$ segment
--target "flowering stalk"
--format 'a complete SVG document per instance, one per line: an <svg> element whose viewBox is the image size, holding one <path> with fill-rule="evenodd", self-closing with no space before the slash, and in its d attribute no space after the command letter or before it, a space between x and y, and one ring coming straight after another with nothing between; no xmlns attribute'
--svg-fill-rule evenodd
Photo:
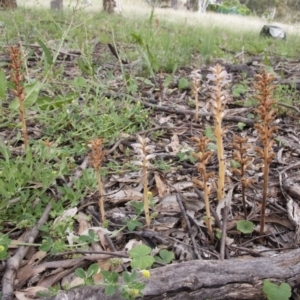
<svg viewBox="0 0 300 300"><path fill-rule="evenodd" d="M214 126L215 124L214 132L216 137L217 145L217 151L219 168L218 189L217 196L219 201L224 198L225 174L225 163L223 143L223 136L222 121L225 114L225 104L229 101L228 92L222 88L229 82L227 71L220 65L218 63L215 67L211 67L212 74L208 74L207 79L213 82L213 86L210 86L211 90L211 98L210 102L212 107L212 111L214 116Z"/></svg>
<svg viewBox="0 0 300 300"><path fill-rule="evenodd" d="M263 169L263 186L262 205L261 209L260 232L261 237L264 233L265 219L265 213L267 201L267 195L269 175L269 165L275 155L272 150L272 146L274 142L272 138L273 133L277 131L277 127L271 124L275 119L277 112L277 110L273 108L276 103L273 98L273 90L275 89L275 85L271 83L274 81L274 76L270 73L264 72L260 75L256 75L257 82L255 85L255 87L258 92L255 97L259 102L257 107L255 111L258 115L260 119L260 122L255 124L254 126L258 133L264 147L257 147L256 150L260 155L264 162Z"/></svg>
<svg viewBox="0 0 300 300"><path fill-rule="evenodd" d="M22 86L22 82L24 78L24 74L21 73L22 61L20 48L13 45L10 49L10 54L11 62L10 66L12 71L12 80L15 85L15 89L13 90L12 91L18 99L19 101L19 106L20 116L22 124L22 129L24 141L24 145L26 149L27 148L29 143L28 140L27 128L26 124L25 115L24 103L25 97L24 87Z"/></svg>
<svg viewBox="0 0 300 300"><path fill-rule="evenodd" d="M91 141L91 147L92 151L90 155L91 163L91 164L94 169L95 170L98 184L99 197L99 201L98 203L101 216L101 222L104 223L106 218L105 219L104 198L103 187L100 174L101 166L102 161L105 155L106 154L104 150L102 150L104 139L97 138Z"/></svg>
<svg viewBox="0 0 300 300"><path fill-rule="evenodd" d="M198 122L199 118L199 108L198 93L200 89L200 80L199 76L196 76L199 74L195 74L193 77L192 82L192 93L194 97L195 103L195 122Z"/></svg>
<svg viewBox="0 0 300 300"><path fill-rule="evenodd" d="M242 198L244 213L244 219L247 220L247 212L246 201L245 190L250 184L254 182L254 180L250 178L246 178L245 173L245 172L249 166L250 162L252 159L251 157L247 156L247 150L251 147L246 143L248 142L248 138L243 138L236 135L234 135L232 145L235 150L234 149L233 157L236 162L239 163L239 168L235 168L235 167L231 169L233 173L237 174L240 178L242 193Z"/></svg>
<svg viewBox="0 0 300 300"><path fill-rule="evenodd" d="M137 134L138 143L136 143L132 144L132 146L136 152L137 152L139 161L136 161L133 163L141 167L142 178L143 190L144 208L147 227L148 225L149 227L150 223L149 203L148 188L148 179L147 177L148 169L151 165L148 161L156 156L155 155L150 153L154 151L155 146L150 145L146 145L149 143L150 139L148 138L144 138L138 135Z"/></svg>
<svg viewBox="0 0 300 300"><path fill-rule="evenodd" d="M211 223L211 216L210 212L209 197L211 190L209 183L209 179L216 175L212 172L207 173L206 169L206 165L207 165L213 153L212 151L208 151L207 148L209 141L208 137L203 137L199 138L193 137L192 140L197 143L198 152L193 154L194 157L197 158L198 162L196 165L198 171L202 176L202 180L195 178L192 179L194 184L203 190L204 195L204 199L206 211L206 215L205 220L208 230L210 236L210 240L213 241L214 237L213 231Z"/></svg>

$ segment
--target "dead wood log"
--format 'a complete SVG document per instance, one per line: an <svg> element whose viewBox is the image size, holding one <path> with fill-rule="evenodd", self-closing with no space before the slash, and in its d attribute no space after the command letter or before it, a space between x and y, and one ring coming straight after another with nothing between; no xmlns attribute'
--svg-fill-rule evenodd
<svg viewBox="0 0 300 300"><path fill-rule="evenodd" d="M300 286L300 249L296 249L271 257L267 257L251 259L233 259L221 261L210 261L198 260L190 261L178 264L174 264L152 270L151 273L151 278L146 280L146 286L143 299L148 299L157 300L168 299L177 300L182 299L186 300L191 299L203 300L207 299L214 300L261 300L266 298L262 290L263 280L268 279L275 283L288 282L294 291ZM110 297L105 297L102 287L92 286L87 286L60 293L56 296L51 298L46 298L49 300L82 300L87 299L108 300L112 299L117 300L121 299L119 295L115 295Z"/></svg>

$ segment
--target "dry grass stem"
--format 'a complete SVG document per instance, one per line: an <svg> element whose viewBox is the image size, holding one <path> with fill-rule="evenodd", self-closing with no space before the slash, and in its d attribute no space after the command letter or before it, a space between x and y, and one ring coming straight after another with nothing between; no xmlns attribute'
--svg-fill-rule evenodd
<svg viewBox="0 0 300 300"><path fill-rule="evenodd" d="M218 188L217 196L219 201L224 198L225 174L225 161L223 145L223 136L222 121L225 114L225 106L229 99L227 90L224 90L224 86L230 81L228 74L224 68L220 65L218 63L215 67L211 67L210 70L212 73L207 76L208 80L213 82L213 86L210 86L211 92L211 102L212 112L214 116L214 126L215 124L214 132L216 137L217 143L217 150L219 167Z"/></svg>
<svg viewBox="0 0 300 300"><path fill-rule="evenodd" d="M273 83L275 77L271 74L263 71L261 75L256 75L257 83L256 81L255 88L257 91L255 98L259 101L257 108L255 110L259 117L260 121L254 125L258 133L259 137L262 142L263 147L257 147L256 150L260 155L264 162L263 169L263 186L262 205L261 209L260 232L261 237L264 233L265 221L265 214L267 201L267 197L269 176L269 166L271 162L275 155L272 150L272 146L274 142L272 138L274 132L277 131L277 127L272 124L278 111L273 107L276 102L273 98L273 90L275 89L275 85Z"/></svg>
<svg viewBox="0 0 300 300"><path fill-rule="evenodd" d="M104 223L106 219L105 217L104 200L104 196L103 187L100 174L101 168L101 164L103 160L106 153L105 152L102 148L103 148L103 144L104 140L105 139L97 138L91 141L91 149L92 151L90 155L90 162L95 171L97 179L99 195L99 203L98 201L101 218L101 222Z"/></svg>
<svg viewBox="0 0 300 300"><path fill-rule="evenodd" d="M196 165L198 172L201 174L202 180L197 178L193 178L193 183L203 191L204 195L204 199L206 211L206 217L205 219L210 237L211 243L214 239L214 235L211 222L211 217L209 200L209 196L211 191L211 187L209 183L210 178L214 177L216 175L212 172L208 172L208 174L206 170L206 166L214 152L207 150L208 142L209 144L209 139L206 137L197 138L195 137L191 139L196 143L198 149L198 153L193 154L195 158L197 158L198 162Z"/></svg>
<svg viewBox="0 0 300 300"><path fill-rule="evenodd" d="M24 79L24 74L22 74L22 60L20 48L16 46L12 46L10 49L10 54L11 62L10 66L12 71L12 80L16 88L12 90L12 91L18 99L19 101L19 106L20 116L22 124L22 128L24 143L25 148L27 148L29 143L25 115L24 103L25 97L24 87L23 87L22 83Z"/></svg>

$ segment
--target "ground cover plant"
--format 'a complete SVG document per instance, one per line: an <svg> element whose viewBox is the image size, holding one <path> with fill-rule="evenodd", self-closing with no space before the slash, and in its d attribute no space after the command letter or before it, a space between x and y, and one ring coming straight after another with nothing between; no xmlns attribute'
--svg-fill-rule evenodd
<svg viewBox="0 0 300 300"><path fill-rule="evenodd" d="M245 286L244 299L275 299L275 294L288 300L298 283L299 253L291 249L297 247L299 240L298 172L299 84L297 77L299 36L291 32L285 41L259 37L259 30L242 30L238 32L223 26L193 26L183 20L179 23L168 21L159 10L150 11L142 17L117 16L75 8L54 14L43 8L20 7L17 11L0 13L4 25L1 29L0 113L0 255L3 299L23 299L32 297L53 299L61 290L71 294L74 287L82 287L82 299L96 287L104 299L132 299L139 297L161 299L163 293L176 300L176 293L202 299L239 299L241 294L233 295L241 283ZM220 262L214 270L211 261ZM190 274L196 279L190 283Z"/></svg>

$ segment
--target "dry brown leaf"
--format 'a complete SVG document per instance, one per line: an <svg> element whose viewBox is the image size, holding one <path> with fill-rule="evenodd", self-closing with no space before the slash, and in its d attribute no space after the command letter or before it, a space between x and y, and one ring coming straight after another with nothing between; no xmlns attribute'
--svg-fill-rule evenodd
<svg viewBox="0 0 300 300"><path fill-rule="evenodd" d="M82 235L83 232L87 230L90 226L88 220L88 216L85 214L81 212L79 212L77 218L77 220L79 224L78 231L78 235Z"/></svg>
<svg viewBox="0 0 300 300"><path fill-rule="evenodd" d="M161 178L159 174L157 173L156 172L154 176L155 180L158 193L161 198L168 194L168 189L164 182Z"/></svg>
<svg viewBox="0 0 300 300"><path fill-rule="evenodd" d="M15 295L18 300L31 300L35 297L38 292L47 292L48 290L47 288L39 286L37 286L33 287L27 288L21 291L17 291L16 290Z"/></svg>

